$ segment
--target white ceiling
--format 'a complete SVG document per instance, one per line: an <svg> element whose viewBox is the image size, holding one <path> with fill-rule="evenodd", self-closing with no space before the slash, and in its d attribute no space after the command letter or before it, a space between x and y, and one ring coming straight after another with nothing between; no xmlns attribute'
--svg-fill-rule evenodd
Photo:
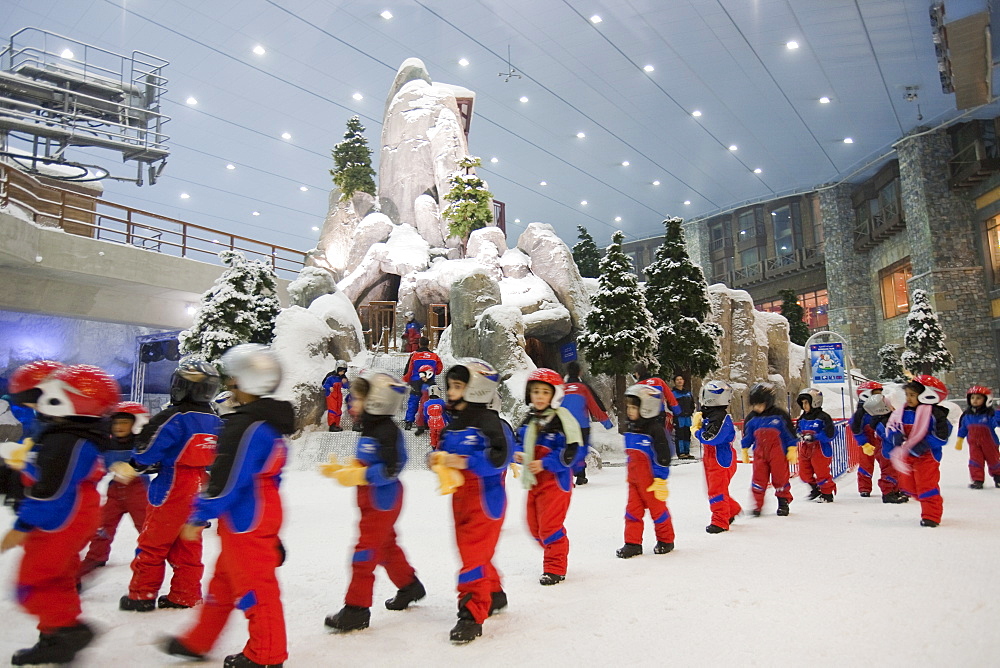
<svg viewBox="0 0 1000 668"><path fill-rule="evenodd" d="M631 239L659 234L664 216L692 218L745 201L808 188L846 176L887 150L907 130L955 117L954 96L941 94L928 16L929 0L184 0L6 0L0 4L0 36L31 25L123 53L136 49L170 60L166 102L173 153L158 185L108 184L111 199L219 229L305 250L313 246L328 204L330 153L351 114L361 114L370 143L377 149L386 94L399 64L409 56L423 59L433 79L478 91L470 144L497 199L507 202L508 233L515 237L529 221L549 222L571 244L582 224L604 245L618 227ZM985 9L988 0L946 0L948 20ZM504 82L508 45L513 65L524 77ZM904 86L920 86L917 102L904 100ZM264 57L251 52L257 43L267 48ZM977 115L998 115L996 104Z"/></svg>

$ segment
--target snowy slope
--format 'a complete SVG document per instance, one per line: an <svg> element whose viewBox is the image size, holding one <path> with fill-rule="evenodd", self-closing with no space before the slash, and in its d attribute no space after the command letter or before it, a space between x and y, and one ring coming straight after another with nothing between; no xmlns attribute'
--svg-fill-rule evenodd
<svg viewBox="0 0 1000 668"><path fill-rule="evenodd" d="M804 501L805 486L795 482L791 517L776 518L771 496L762 518L741 517L730 533L713 536L703 532L709 518L701 464L674 467L669 501L678 535L674 554L651 555L653 537L648 520L644 555L624 562L613 555L622 542L625 469L608 467L591 473L591 484L576 489L567 524L571 545L569 579L555 587L540 587L541 553L524 528L524 492L514 479L507 480L510 505L496 560L510 598L509 609L486 622L484 636L466 647L453 647L446 638L455 618L454 578L458 567L448 498L435 495L435 475L418 469L403 474L407 495L397 533L430 594L408 612L388 612L380 605L395 589L379 570L371 629L347 635L327 635L322 618L341 607L356 528L355 494L310 471L290 471L285 478L287 564L280 570L291 653L287 666L375 665L391 662L411 666L487 665L677 665L830 666L864 662L887 666L991 664L993 631L1000 614L1000 591L993 573L1000 548L1000 489L968 490L964 454L948 449L943 466L944 525L937 529L920 528L918 504L883 505L879 498L859 499L853 474L842 480L836 504L818 505ZM192 611L118 612L117 600L126 590L136 530L122 523L109 566L99 570L84 593L84 614L105 632L78 660L78 666L149 666L178 664L155 649L158 637L184 629L193 619ZM11 584L20 551L0 556L0 576L11 594L0 605L6 628L0 637L0 657L34 641L34 622L13 604ZM212 655L214 665L243 647L246 624L236 614ZM742 504L748 497L750 467L741 465L731 488ZM206 583L217 551L217 535L206 532Z"/></svg>

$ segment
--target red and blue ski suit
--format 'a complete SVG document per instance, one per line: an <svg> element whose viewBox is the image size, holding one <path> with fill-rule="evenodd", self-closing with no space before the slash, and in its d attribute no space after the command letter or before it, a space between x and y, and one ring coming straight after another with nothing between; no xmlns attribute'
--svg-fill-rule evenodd
<svg viewBox="0 0 1000 668"><path fill-rule="evenodd" d="M200 654L208 653L222 632L234 608L241 610L248 620L249 639L241 653L253 662L265 665L279 664L287 659L287 642L279 585L274 570L284 562L284 549L278 536L283 516L279 490L282 469L288 456L284 436L294 431L294 410L288 402L262 398L239 407L226 417L207 489L196 499L188 521L192 524L203 524L217 516L221 549L204 605L200 607L195 625L179 638L184 646Z"/></svg>
<svg viewBox="0 0 1000 668"><path fill-rule="evenodd" d="M327 410L327 421L328 427L339 427L342 419L345 392L349 391L350 385L346 375L342 376L334 372L326 376L323 382L323 388L325 393Z"/></svg>
<svg viewBox="0 0 1000 668"><path fill-rule="evenodd" d="M406 352L412 352L417 351L423 327L422 323L411 320L406 323L404 330L404 337L406 341Z"/></svg>
<svg viewBox="0 0 1000 668"><path fill-rule="evenodd" d="M750 413L744 427L744 433L741 443L743 449L753 448L753 468L751 489L757 511L763 508L764 497L769 478L777 498L791 502L793 498L790 489L787 449L797 445L797 440L794 435L795 431L791 418L785 411L775 406L771 406L760 413Z"/></svg>
<svg viewBox="0 0 1000 668"><path fill-rule="evenodd" d="M888 419L888 415L876 417L870 415L864 410L863 401L858 403L857 409L851 419L851 427L852 433L859 448L869 444L875 448L874 452L871 456L860 451L857 476L858 486L858 491L863 494L870 494L873 488L873 478L876 462L880 469L879 488L883 496L899 491L897 476L890 460L882 452L882 436L877 428L880 424L884 426Z"/></svg>
<svg viewBox="0 0 1000 668"><path fill-rule="evenodd" d="M798 452L799 478L807 484L817 486L822 494L835 494L836 486L830 470L833 455L832 440L835 433L835 427L829 414L819 408L815 408L799 416L797 427L799 437Z"/></svg>
<svg viewBox="0 0 1000 668"><path fill-rule="evenodd" d="M578 474L586 469L586 458L590 449L590 425L592 421L600 422L605 429L611 429L613 425L604 407L588 385L579 378L570 378L564 386L564 396L560 405L573 414L580 426L584 440L583 447L579 448L576 461L573 467L574 473Z"/></svg>
<svg viewBox="0 0 1000 668"><path fill-rule="evenodd" d="M920 404L916 407L904 406L893 413L886 427L886 436L883 440L883 455L898 457L911 471L904 471L897 467L900 489L909 496L917 498L921 503L921 518L940 524L943 512L943 501L939 488L941 451L950 436L951 426L947 419L947 409L939 405ZM899 452L893 453L894 448L900 448ZM917 423L921 424L920 429L914 427Z"/></svg>
<svg viewBox="0 0 1000 668"><path fill-rule="evenodd" d="M1000 451L998 451L998 438L995 429L1000 426L1000 422L994 409L986 406L978 407L970 407L961 415L957 436L966 439L969 447L969 469L971 481L983 483L988 466L988 474L996 480L1000 482Z"/></svg>
<svg viewBox="0 0 1000 668"><path fill-rule="evenodd" d="M642 545L644 511L649 511L654 523L654 532L658 542L673 543L675 535L671 517L665 501L656 500L654 493L646 490L653 484L654 478L669 479L671 455L668 441L660 416L629 422L624 438L627 458L627 472L628 494L625 516L624 538L626 543Z"/></svg>
<svg viewBox="0 0 1000 668"><path fill-rule="evenodd" d="M76 626L81 610L76 584L80 561L79 554L93 535L99 522L100 495L95 486L106 472L99 454L107 438L98 423L59 421L47 425L30 452L29 462L21 474L26 493L18 508L14 530L28 533L23 542L24 554L18 570L16 592L18 603L30 614L37 617L39 632L49 634L60 628Z"/></svg>
<svg viewBox="0 0 1000 668"><path fill-rule="evenodd" d="M694 436L703 444L703 465L706 477L712 524L728 530L731 522L742 510L741 505L730 496L729 486L738 466L733 445L735 437L735 428L731 417L724 406L704 407L701 427Z"/></svg>
<svg viewBox="0 0 1000 668"><path fill-rule="evenodd" d="M565 576L567 569L569 542L564 524L571 498L572 486L572 467L580 447L580 443L568 443L559 415L553 413L546 418L533 412L518 430L515 451L524 454L525 440L529 422L535 419L537 432L533 448L533 459L542 461L543 470L535 474L535 484L528 490L526 519L530 533L543 549L543 572ZM530 463L526 460L521 463L526 466Z"/></svg>
<svg viewBox="0 0 1000 668"><path fill-rule="evenodd" d="M513 446L513 434L496 412L480 404L467 404L465 408L452 414L452 419L442 432L441 451L467 457L467 468L461 470L465 482L451 495L457 544L462 564L457 583L459 608L464 607L478 624L487 618L491 604L492 593L502 591L500 575L491 563L505 515L507 499L504 484Z"/></svg>
<svg viewBox="0 0 1000 668"><path fill-rule="evenodd" d="M194 606L202 601L201 580L204 571L201 541L181 541L178 534L190 515L192 504L206 478L206 467L212 464L216 453L216 443L223 423L207 403L185 401L169 407L152 418L139 435L132 459L133 466L140 471L157 471L148 490L149 506L132 565L133 576L129 585L129 598L139 600L155 599L163 582L166 562L174 569L167 598L183 606Z"/></svg>
<svg viewBox="0 0 1000 668"><path fill-rule="evenodd" d="M408 423L414 423L420 414L420 408L426 397L426 390L435 383L434 377L425 381L420 375L420 370L425 366L431 368L435 376L441 373L443 366L439 356L435 353L423 348L412 353L408 359L403 374L403 381L409 384L411 391L408 399L407 408L404 419Z"/></svg>
<svg viewBox="0 0 1000 668"><path fill-rule="evenodd" d="M424 422L428 429L430 436L430 444L433 449L437 449L439 446L441 434L448 422L448 414L446 410L446 405L444 400L440 398L429 398L424 403L422 411L422 415Z"/></svg>

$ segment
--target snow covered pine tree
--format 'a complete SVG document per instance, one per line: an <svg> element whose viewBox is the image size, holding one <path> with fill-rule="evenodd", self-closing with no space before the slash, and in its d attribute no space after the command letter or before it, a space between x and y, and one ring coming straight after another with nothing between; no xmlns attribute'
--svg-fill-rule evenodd
<svg viewBox="0 0 1000 668"><path fill-rule="evenodd" d="M596 278L599 273L599 263L601 258L599 250L594 240L585 227L581 226L577 226L580 241L572 247L572 251L573 257L582 277Z"/></svg>
<svg viewBox="0 0 1000 668"><path fill-rule="evenodd" d="M458 161L458 171L454 172L448 179L452 188L443 198L449 203L442 212L442 216L449 221L449 234L462 240L463 255L469 236L472 231L488 226L493 220L493 195L487 188L485 182L470 170L481 165L480 157L466 156Z"/></svg>
<svg viewBox="0 0 1000 668"><path fill-rule="evenodd" d="M218 361L226 350L240 343L258 343L266 345L272 341L275 320L280 310L280 304L276 295L276 277L272 268L261 261L249 260L240 252L227 250L219 254L221 261L228 267L203 296L191 328L182 332L178 337L183 355L191 355L213 362Z"/></svg>
<svg viewBox="0 0 1000 668"><path fill-rule="evenodd" d="M937 316L934 312L927 294L924 290L914 290L910 312L906 319L908 325L904 338L907 350L903 352L901 359L903 366L913 374L936 374L940 371L950 370L954 362L953 356L944 345L945 337Z"/></svg>
<svg viewBox="0 0 1000 668"><path fill-rule="evenodd" d="M889 382L904 382L904 370L900 358L900 353L899 346L894 344L888 344L879 348L877 353L880 363L880 367L878 379Z"/></svg>
<svg viewBox="0 0 1000 668"><path fill-rule="evenodd" d="M357 115L348 120L344 139L333 148L332 155L336 166L330 172L334 182L341 191L340 201L345 201L351 198L355 192L364 192L373 196L377 194L374 179L375 174L371 162L371 150L363 133L365 129Z"/></svg>

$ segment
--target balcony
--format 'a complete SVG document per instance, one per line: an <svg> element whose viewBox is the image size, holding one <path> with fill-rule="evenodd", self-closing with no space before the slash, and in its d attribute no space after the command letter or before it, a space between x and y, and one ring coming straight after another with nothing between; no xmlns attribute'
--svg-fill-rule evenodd
<svg viewBox="0 0 1000 668"><path fill-rule="evenodd" d="M773 258L768 258L761 262L755 263L737 269L721 276L715 275L714 280L723 282L735 288L742 288L787 276L819 266L824 262L823 250L821 246L798 249L791 254Z"/></svg>
<svg viewBox="0 0 1000 668"><path fill-rule="evenodd" d="M955 154L949 161L950 176L949 185L951 189L965 189L973 187L1000 170L1000 156L995 145L987 146L983 139L978 138Z"/></svg>

